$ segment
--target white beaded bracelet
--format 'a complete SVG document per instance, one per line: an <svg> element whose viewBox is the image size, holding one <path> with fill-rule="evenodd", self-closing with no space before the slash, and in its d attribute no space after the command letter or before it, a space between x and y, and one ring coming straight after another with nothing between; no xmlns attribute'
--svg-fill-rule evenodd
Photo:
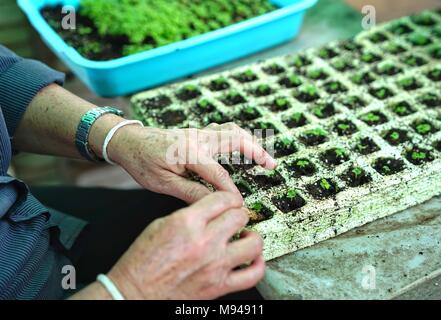
<svg viewBox="0 0 441 320"><path fill-rule="evenodd" d="M123 296L115 285L110 278L103 274L99 274L97 277L97 281L102 284L111 296L113 300L125 300Z"/></svg>
<svg viewBox="0 0 441 320"><path fill-rule="evenodd" d="M108 146L116 132L123 127L129 125L136 124L140 125L144 127L143 123L141 121L135 120L126 120L121 122L110 130L105 139L104 142L102 150L103 150L102 155L106 162L112 165L116 165L117 164L110 160L107 151Z"/></svg>

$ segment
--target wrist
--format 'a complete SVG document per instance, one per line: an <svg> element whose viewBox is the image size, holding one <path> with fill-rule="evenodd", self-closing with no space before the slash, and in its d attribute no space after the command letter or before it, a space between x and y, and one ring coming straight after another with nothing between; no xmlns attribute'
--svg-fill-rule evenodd
<svg viewBox="0 0 441 320"><path fill-rule="evenodd" d="M91 128L89 137L88 141L91 149L97 156L101 158L103 150L103 146L106 136L110 130L121 122L125 120L125 119L119 116L112 114L106 114L97 119Z"/></svg>
<svg viewBox="0 0 441 320"><path fill-rule="evenodd" d="M131 157L139 148L137 147L142 139L142 132L144 132L145 128L139 125L129 125L121 128L116 132L107 147L107 155L111 161L121 165L127 161L131 161Z"/></svg>
<svg viewBox="0 0 441 320"><path fill-rule="evenodd" d="M145 299L140 291L137 286L132 283L131 279L130 279L125 276L129 273L123 272L116 266L106 275L114 284L119 290L126 300L141 300Z"/></svg>
<svg viewBox="0 0 441 320"><path fill-rule="evenodd" d="M85 288L70 297L69 296L69 300L112 300L112 296L109 293L101 284L96 281L92 283Z"/></svg>

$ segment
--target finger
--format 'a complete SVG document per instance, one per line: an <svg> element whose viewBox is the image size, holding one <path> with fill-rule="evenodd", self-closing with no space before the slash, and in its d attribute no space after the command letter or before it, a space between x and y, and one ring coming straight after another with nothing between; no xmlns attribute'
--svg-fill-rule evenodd
<svg viewBox="0 0 441 320"><path fill-rule="evenodd" d="M205 197L186 209L186 210L191 211L191 214L197 215L206 221L210 221L229 209L237 208L241 208L243 204L243 200L241 196L235 193L227 192L215 192Z"/></svg>
<svg viewBox="0 0 441 320"><path fill-rule="evenodd" d="M252 140L243 140L240 152L249 158L249 155L251 155L251 159L255 161L258 164L267 169L271 170L276 168L277 164L276 160L272 158L266 150L254 139Z"/></svg>
<svg viewBox="0 0 441 320"><path fill-rule="evenodd" d="M194 203L199 200L210 194L211 194L210 190L199 182L191 181L183 177L178 176L173 174L175 176L171 180L170 184L170 188L166 189L169 190L168 194L178 198L190 204Z"/></svg>
<svg viewBox="0 0 441 320"><path fill-rule="evenodd" d="M245 264L255 260L257 258L262 255L263 246L263 242L261 236L255 232L249 232L247 231L242 233L242 238L233 242L228 245L227 254L228 259L230 264L232 268Z"/></svg>
<svg viewBox="0 0 441 320"><path fill-rule="evenodd" d="M238 270L230 272L230 273L226 281L226 285L230 291L240 291L248 289L253 287L263 278L265 270L265 264L263 256L259 256L251 265L243 269Z"/></svg>
<svg viewBox="0 0 441 320"><path fill-rule="evenodd" d="M249 135L245 130L239 129L240 130L227 131L219 133L220 135L220 140L219 147L215 152L223 154L238 151L246 157L253 160L258 164L268 169L276 169L277 163L265 150L257 141L257 140Z"/></svg>
<svg viewBox="0 0 441 320"><path fill-rule="evenodd" d="M229 123L219 124L212 124L206 127L206 128L214 131L218 131L231 132L234 134L239 135L239 134L243 135L248 139L253 139L253 134L252 136L251 132L241 128L240 126L233 122L227 122Z"/></svg>
<svg viewBox="0 0 441 320"><path fill-rule="evenodd" d="M205 156L200 156L198 164L190 164L186 165L187 169L197 174L207 182L211 184L218 190L223 191L227 191L240 194L240 193L230 176L227 170L226 170L217 162L213 159Z"/></svg>
<svg viewBox="0 0 441 320"><path fill-rule="evenodd" d="M249 220L247 213L242 209L232 209L225 212L214 219L209 223L208 227L208 231L213 234L215 239L220 239L223 241L228 242L230 238L234 236L241 229L246 226Z"/></svg>

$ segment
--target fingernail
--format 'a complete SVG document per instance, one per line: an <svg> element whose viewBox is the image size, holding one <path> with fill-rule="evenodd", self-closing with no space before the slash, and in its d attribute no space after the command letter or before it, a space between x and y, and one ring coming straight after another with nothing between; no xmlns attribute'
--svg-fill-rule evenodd
<svg viewBox="0 0 441 320"><path fill-rule="evenodd" d="M277 166L277 161L270 156L267 157L267 163L266 161L267 165L268 165L272 168L278 167Z"/></svg>

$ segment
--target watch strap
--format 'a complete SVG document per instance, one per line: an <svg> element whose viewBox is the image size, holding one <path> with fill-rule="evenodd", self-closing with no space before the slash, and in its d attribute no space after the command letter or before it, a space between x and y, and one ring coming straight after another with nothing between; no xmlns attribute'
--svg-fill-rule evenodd
<svg viewBox="0 0 441 320"><path fill-rule="evenodd" d="M105 106L107 107L98 107L90 110L83 115L78 126L76 133L75 144L77 149L81 156L90 161L98 162L103 160L94 153L91 149L88 141L91 129L94 123L102 116L106 114L114 114L121 117L125 114L121 110L111 107Z"/></svg>

